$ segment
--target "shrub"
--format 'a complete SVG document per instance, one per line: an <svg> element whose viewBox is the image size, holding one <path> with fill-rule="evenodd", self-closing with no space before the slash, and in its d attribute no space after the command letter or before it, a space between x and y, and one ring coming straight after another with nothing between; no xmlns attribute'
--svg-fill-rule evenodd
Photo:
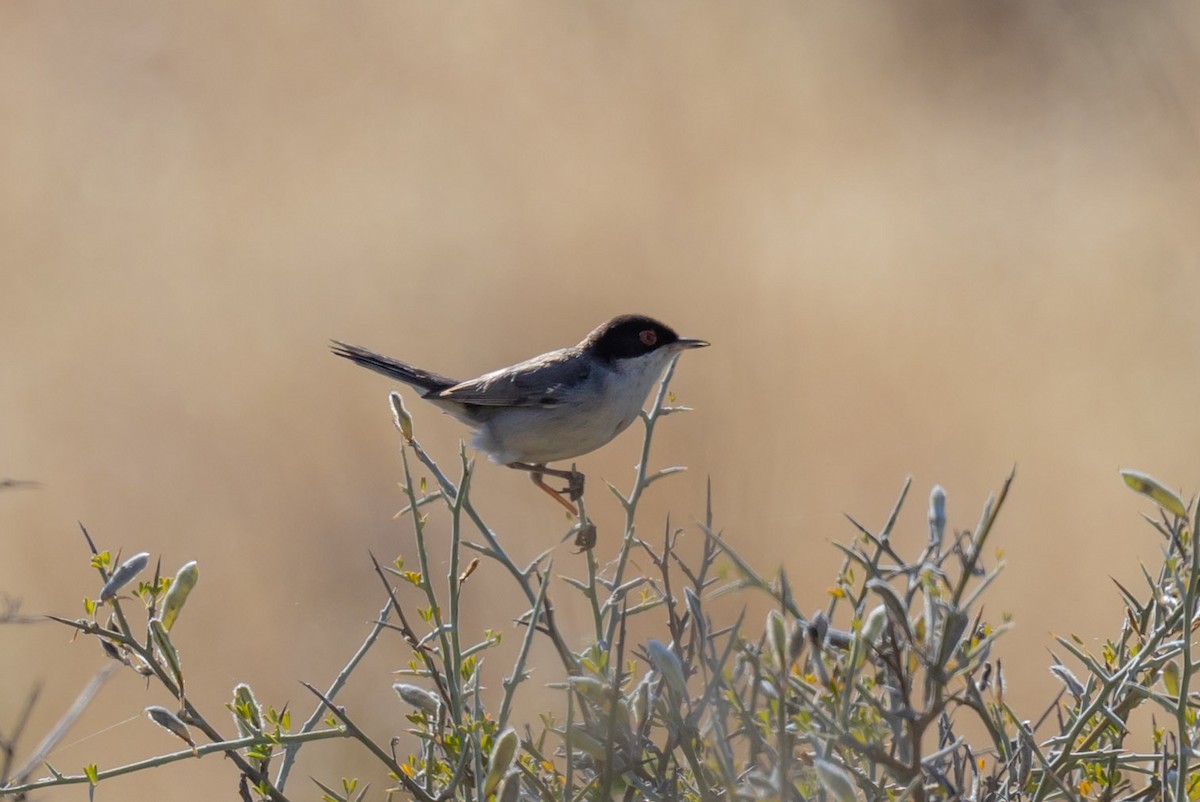
<svg viewBox="0 0 1200 802"><path fill-rule="evenodd" d="M626 515L616 559L602 567L587 549L585 577L562 577L554 593L582 593L592 614L587 637L562 631L551 599L552 549L518 567L470 502L472 463L464 454L454 480L421 447L397 395L391 401L401 435L407 516L415 534L417 566L374 563L389 600L361 646L325 690L309 685L316 709L296 727L288 713L261 705L248 685L237 685L228 704L238 735L228 739L189 699L170 633L199 575L195 563L133 586L150 561L144 552L120 563L88 542L105 587L82 619L54 619L98 639L109 657L165 686L179 701L179 709L147 708L147 717L183 741L187 748L130 765L29 780L32 770L14 773L0 795L12 797L71 783L91 783L212 752L230 755L240 775L241 798L285 800L296 754L311 741L352 738L377 759L392 791L416 800L743 799L1029 799L1198 798L1200 789L1189 771L1197 734L1191 630L1196 625L1200 552L1191 524L1197 509L1143 473L1124 472L1126 482L1158 503L1158 517L1147 518L1164 540L1164 561L1141 595L1119 586L1126 610L1118 632L1094 655L1075 639L1057 640L1076 668L1055 657L1050 669L1063 685L1056 699L1037 717L1020 716L1006 701L1003 668L993 646L1009 624L985 618L981 598L1001 568L988 560L989 536L1014 477L985 506L973 530L948 530L942 487L930 492L927 539L918 555L899 554L891 533L910 487L907 483L880 531L856 524L826 608L808 616L799 609L784 572L769 580L755 571L714 526L710 488L698 555L685 556L669 520L660 539L643 538L634 526L640 499L651 485L682 468L648 469L655 425L685 408L671 405L669 370L644 418L645 438L633 487L626 495L610 485ZM529 604L515 661L500 683L499 704L489 710L483 698L480 656L499 640L490 630L479 643L461 642L460 592L482 560L499 564ZM407 642L413 658L394 688L407 714L408 731L385 745L372 740L334 700L369 648L395 632ZM517 695L533 687L526 665L535 638L549 638L562 664L561 679L551 685L564 703L565 717L543 714L537 723L511 721ZM445 582L434 582L425 535L426 509L440 506L450 517L449 568ZM771 608L765 620L716 624L709 600L730 593L761 594ZM317 780L326 800L365 799L369 790L353 779ZM1169 723L1138 734L1129 722L1134 709L1148 701ZM415 586L425 602L410 610L397 597L395 584ZM434 490L413 481L410 453L435 477ZM595 533L581 502L576 542L587 546ZM653 622L658 637L638 641L629 631L633 620ZM630 573L635 553L654 567L648 576ZM1154 750L1140 753L1128 746L1142 737ZM124 608L140 602L138 618Z"/></svg>

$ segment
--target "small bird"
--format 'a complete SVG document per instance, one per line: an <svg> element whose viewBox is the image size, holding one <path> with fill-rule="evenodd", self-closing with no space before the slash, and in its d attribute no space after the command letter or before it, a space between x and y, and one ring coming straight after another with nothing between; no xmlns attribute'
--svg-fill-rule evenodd
<svg viewBox="0 0 1200 802"><path fill-rule="evenodd" d="M681 337L667 325L642 315L620 315L600 325L576 345L549 352L461 383L349 343L333 340L332 353L418 389L426 399L474 430L472 445L498 464L529 472L534 483L574 514L579 514L574 504L583 495L584 477L579 471L548 468L548 463L574 458L602 447L623 431L638 417L646 397L669 363L683 350L708 346L707 341ZM543 481L544 474L567 480L567 487L557 491Z"/></svg>

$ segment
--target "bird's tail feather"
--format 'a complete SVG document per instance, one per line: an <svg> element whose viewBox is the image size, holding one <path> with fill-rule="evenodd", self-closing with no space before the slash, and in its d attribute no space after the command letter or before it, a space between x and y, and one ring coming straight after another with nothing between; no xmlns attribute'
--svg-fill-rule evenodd
<svg viewBox="0 0 1200 802"><path fill-rule="evenodd" d="M330 348L335 355L348 359L356 364L400 381L424 391L426 395L435 394L455 385L457 381L438 374L423 370L356 345L334 340Z"/></svg>

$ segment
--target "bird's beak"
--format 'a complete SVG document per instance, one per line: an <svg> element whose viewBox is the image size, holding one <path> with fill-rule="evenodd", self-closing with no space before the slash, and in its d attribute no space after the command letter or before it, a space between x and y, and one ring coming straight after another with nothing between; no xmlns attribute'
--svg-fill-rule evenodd
<svg viewBox="0 0 1200 802"><path fill-rule="evenodd" d="M710 345L710 342L704 340L691 338L678 338L674 344L680 350L706 347Z"/></svg>

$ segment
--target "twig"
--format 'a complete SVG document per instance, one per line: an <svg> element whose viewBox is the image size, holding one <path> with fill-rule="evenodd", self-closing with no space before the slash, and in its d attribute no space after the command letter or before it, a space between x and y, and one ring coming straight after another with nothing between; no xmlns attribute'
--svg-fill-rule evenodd
<svg viewBox="0 0 1200 802"><path fill-rule="evenodd" d="M55 747L91 702L104 684L120 669L120 664L110 662L103 666L87 683L71 705L38 744L30 755L13 774L10 780L10 784L18 785L24 783L36 768Z"/></svg>
<svg viewBox="0 0 1200 802"><path fill-rule="evenodd" d="M240 750L257 746L266 746L283 742L307 742L347 737L347 732L335 728L295 734L285 734L278 736L250 736L232 740L198 744L195 749L189 749L158 756L113 768L96 771L96 782L184 760L195 759L211 753L224 753L231 756L237 755ZM54 776L18 785L12 784L0 788L0 797L17 796L51 787L87 783L93 780L85 774L69 775L55 773Z"/></svg>

